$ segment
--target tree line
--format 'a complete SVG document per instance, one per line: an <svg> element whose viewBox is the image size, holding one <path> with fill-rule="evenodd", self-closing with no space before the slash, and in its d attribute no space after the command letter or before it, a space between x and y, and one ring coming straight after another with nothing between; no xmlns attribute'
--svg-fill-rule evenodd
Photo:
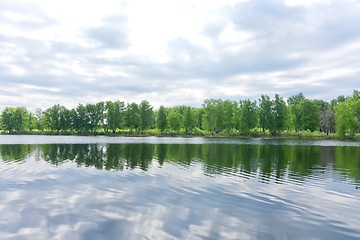
<svg viewBox="0 0 360 240"><path fill-rule="evenodd" d="M139 104L133 102L126 104L122 101L115 101L99 102L95 104L79 104L76 108L70 109L57 104L45 110L37 109L34 113L29 111L24 107L5 107L0 116L0 129L6 133L26 133L30 132L88 134L93 134L101 132L109 133L130 132L156 132L160 134L168 133L200 135L205 132L215 134L224 132L234 135L250 136L265 133L275 136L280 134L284 131L319 131L327 134L334 133L342 137L348 135L353 138L359 130L360 91L354 90L353 95L346 97L342 95L328 102L321 100L309 100L301 93L291 96L286 101L276 93L273 99L266 95L262 95L258 100L252 101L248 99L236 101L217 99L206 99L200 108L185 106L166 107L162 106L155 111L148 101L144 100Z"/></svg>

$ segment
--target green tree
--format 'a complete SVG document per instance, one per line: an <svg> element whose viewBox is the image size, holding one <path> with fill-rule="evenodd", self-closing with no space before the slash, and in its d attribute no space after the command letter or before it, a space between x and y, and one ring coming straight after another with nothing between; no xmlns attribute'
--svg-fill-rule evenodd
<svg viewBox="0 0 360 240"><path fill-rule="evenodd" d="M29 119L28 114L29 114L25 107L18 107L16 108L15 108L12 119L13 125L13 129L18 132L23 132L28 127L29 123Z"/></svg>
<svg viewBox="0 0 360 240"><path fill-rule="evenodd" d="M144 130L145 130L153 126L154 122L154 115L153 108L148 101L144 100L140 103L139 107L141 119L141 129Z"/></svg>
<svg viewBox="0 0 360 240"><path fill-rule="evenodd" d="M305 99L304 95L301 93L299 93L299 94L291 96L287 101L288 103L289 117L288 119L291 127L297 131L301 128L301 115L299 109L299 105L301 101Z"/></svg>
<svg viewBox="0 0 360 240"><path fill-rule="evenodd" d="M164 106L160 106L157 116L157 127L161 132L162 134L163 132L166 128L167 123L167 119L166 110Z"/></svg>
<svg viewBox="0 0 360 240"><path fill-rule="evenodd" d="M14 117L15 108L7 107L3 110L3 111L1 115L1 128L4 130L9 131L9 133L13 133L12 132L14 128L13 115Z"/></svg>
<svg viewBox="0 0 360 240"><path fill-rule="evenodd" d="M111 129L114 133L118 127L120 130L123 126L124 116L124 109L125 107L124 102L118 101L114 102L110 101L107 101L105 106L106 112L107 125L107 129Z"/></svg>
<svg viewBox="0 0 360 240"><path fill-rule="evenodd" d="M73 112L72 110L73 123L74 129L79 133L81 133L87 131L87 127L88 119L86 112L86 108L83 104L79 104Z"/></svg>
<svg viewBox="0 0 360 240"><path fill-rule="evenodd" d="M273 108L273 103L270 99L270 97L265 95L261 95L261 98L259 100L259 120L260 126L265 132L265 129L268 129L272 135L275 135L276 131L276 128L274 116L272 108Z"/></svg>
<svg viewBox="0 0 360 240"><path fill-rule="evenodd" d="M60 121L61 113L63 107L58 104L56 104L50 108L46 109L44 113L46 115L47 125L50 129L51 131L55 131L59 132L61 129Z"/></svg>
<svg viewBox="0 0 360 240"><path fill-rule="evenodd" d="M172 130L178 133L180 133L179 132L181 128L181 117L182 117L180 113L176 111L176 112L171 111L168 116L167 121L168 119L168 125L170 128Z"/></svg>
<svg viewBox="0 0 360 240"><path fill-rule="evenodd" d="M235 125L234 116L237 106L237 104L235 101L225 100L227 101L223 101L222 104L223 112L222 110L223 116L223 121L224 123L223 128L229 132L233 131L235 129Z"/></svg>
<svg viewBox="0 0 360 240"><path fill-rule="evenodd" d="M37 108L35 112L36 123L36 127L39 131L43 131L46 126L46 120L44 116L44 112L39 108Z"/></svg>
<svg viewBox="0 0 360 240"><path fill-rule="evenodd" d="M185 131L187 134L192 132L193 130L196 126L196 117L194 113L192 108L191 107L187 107L184 112L184 125Z"/></svg>
<svg viewBox="0 0 360 240"><path fill-rule="evenodd" d="M35 129L37 129L37 119L35 115L35 114L28 112L28 128L30 132L34 130Z"/></svg>
<svg viewBox="0 0 360 240"><path fill-rule="evenodd" d="M351 102L339 102L335 107L335 123L336 129L338 136L342 137L346 137L345 136L348 131L350 137L354 137L355 135L355 131L358 125L358 120L356 116L354 114L352 110Z"/></svg>
<svg viewBox="0 0 360 240"><path fill-rule="evenodd" d="M314 102L307 99L303 99L299 104L299 108L298 108L300 116L300 124L302 129L305 130L309 129L308 130L312 131L316 130L319 126L319 109Z"/></svg>
<svg viewBox="0 0 360 240"><path fill-rule="evenodd" d="M87 118L86 125L86 130L90 130L92 133L96 129L101 125L103 124L104 116L105 106L104 102L100 102L96 104L86 104L86 114Z"/></svg>
<svg viewBox="0 0 360 240"><path fill-rule="evenodd" d="M211 132L218 132L223 130L224 128L224 118L225 112L223 102L221 99L208 99L210 100L205 100L203 104L204 113L202 119L202 127Z"/></svg>
<svg viewBox="0 0 360 240"><path fill-rule="evenodd" d="M275 130L279 132L284 130L285 129L288 112L287 111L287 107L282 97L281 97L277 94L275 94L275 99L273 102L273 109L275 124Z"/></svg>
<svg viewBox="0 0 360 240"><path fill-rule="evenodd" d="M130 130L131 131L134 129L138 131L139 131L140 127L141 127L142 121L138 104L134 103L130 103L132 104L128 104L126 108L126 116L125 121L126 125Z"/></svg>
<svg viewBox="0 0 360 240"><path fill-rule="evenodd" d="M240 106L238 110L238 114L234 115L238 118L238 122L237 126L241 134L245 135L249 135L250 134L250 130L256 127L257 123L257 109L256 102L251 102L249 99L247 100L240 101Z"/></svg>

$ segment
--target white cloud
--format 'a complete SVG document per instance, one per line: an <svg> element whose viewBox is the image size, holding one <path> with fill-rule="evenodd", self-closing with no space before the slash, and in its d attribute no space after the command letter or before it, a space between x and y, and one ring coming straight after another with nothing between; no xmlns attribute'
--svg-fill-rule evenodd
<svg viewBox="0 0 360 240"><path fill-rule="evenodd" d="M278 0L264 1L257 0L247 1L172 1L158 0L149 2L140 0L128 1L107 0L101 1L47 1L43 0L15 1L0 1L0 81L2 88L0 92L0 110L7 106L24 105L30 109L37 107L46 108L58 103L70 107L81 103L119 99L128 102L146 99L156 107L160 105L172 106L182 104L198 106L207 98L224 98L237 99L245 97L255 99L262 94L272 95L278 93L286 98L300 91L310 98L321 96L325 100L336 98L339 94L348 95L358 87L360 54L359 3L351 0L313 1ZM28 86L23 92L23 85Z"/></svg>

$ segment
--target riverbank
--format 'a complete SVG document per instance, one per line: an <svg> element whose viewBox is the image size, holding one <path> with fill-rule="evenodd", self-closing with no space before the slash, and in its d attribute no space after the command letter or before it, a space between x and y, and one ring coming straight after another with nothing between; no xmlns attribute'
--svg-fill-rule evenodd
<svg viewBox="0 0 360 240"><path fill-rule="evenodd" d="M10 133L2 131L0 131L0 135L38 135L71 136L98 136L121 137L148 137L152 136L159 137L193 137L216 138L260 138L283 139L296 139L319 140L345 140L360 141L360 136L359 134L352 138L348 136L344 138L340 137L333 133L327 135L326 133L320 132L301 131L297 132L293 131L285 131L281 133L274 136L268 133L264 133L260 132L252 133L248 136L243 135L236 133L229 133L225 132L217 133L206 132L202 131L201 133L195 134L175 133L171 132L161 133L154 131L150 130L148 131L137 132L135 131L119 131L114 133L112 132L98 131L90 133L80 133L68 131L64 132L39 131L29 132L14 132Z"/></svg>

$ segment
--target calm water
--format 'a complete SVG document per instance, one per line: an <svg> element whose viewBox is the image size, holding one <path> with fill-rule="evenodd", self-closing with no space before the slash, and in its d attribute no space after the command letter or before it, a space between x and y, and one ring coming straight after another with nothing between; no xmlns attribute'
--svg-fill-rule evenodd
<svg viewBox="0 0 360 240"><path fill-rule="evenodd" d="M61 137L57 136L0 136L0 239L197 239L360 239L360 144L355 142L252 139L157 138Z"/></svg>

